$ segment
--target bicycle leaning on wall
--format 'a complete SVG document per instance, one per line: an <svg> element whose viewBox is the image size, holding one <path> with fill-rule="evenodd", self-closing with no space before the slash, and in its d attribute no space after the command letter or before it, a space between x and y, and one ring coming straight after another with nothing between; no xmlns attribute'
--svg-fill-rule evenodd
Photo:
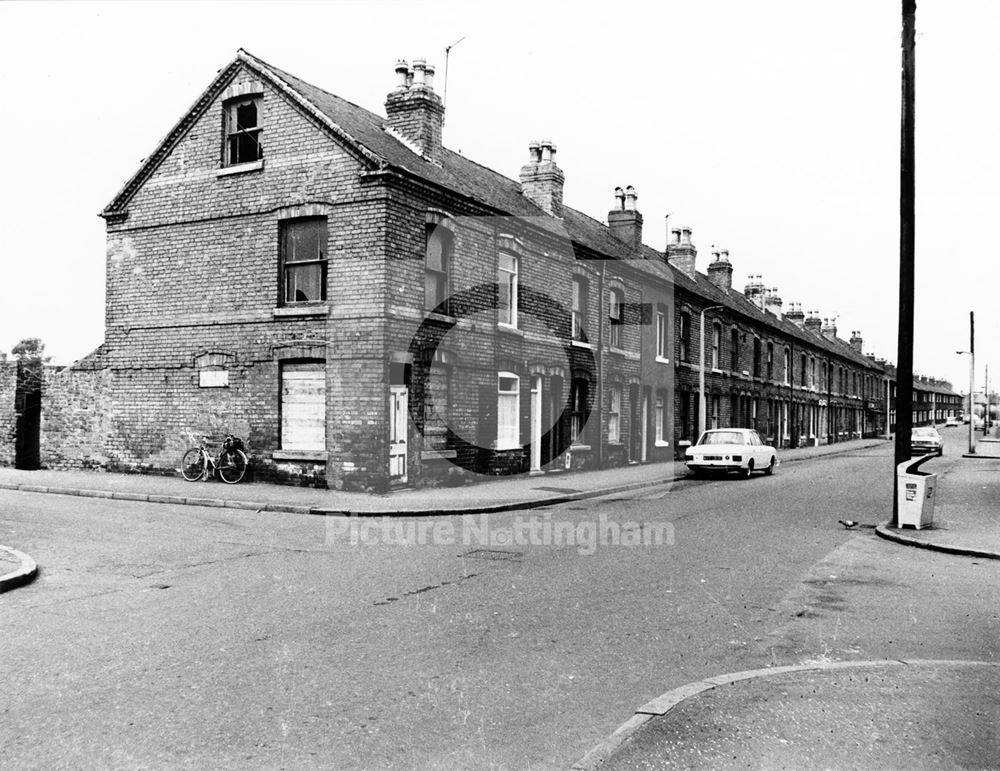
<svg viewBox="0 0 1000 771"><path fill-rule="evenodd" d="M183 456L181 470L184 479L191 482L209 478L214 472L227 484L237 484L245 474L248 464L248 458L243 440L231 434L227 434L222 442L217 454L214 458L207 445L211 444L210 437L204 436L199 446L190 448Z"/></svg>

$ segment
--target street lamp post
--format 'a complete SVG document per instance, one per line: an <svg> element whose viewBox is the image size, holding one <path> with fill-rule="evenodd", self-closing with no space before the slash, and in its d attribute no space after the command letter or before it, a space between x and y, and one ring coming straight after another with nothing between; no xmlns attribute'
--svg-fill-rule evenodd
<svg viewBox="0 0 1000 771"><path fill-rule="evenodd" d="M705 312L711 310L722 309L726 306L718 305L714 305L702 309L700 315L700 344L699 367L699 415L698 422L699 428L698 437L700 438L706 429L706 410L704 345L705 333Z"/></svg>

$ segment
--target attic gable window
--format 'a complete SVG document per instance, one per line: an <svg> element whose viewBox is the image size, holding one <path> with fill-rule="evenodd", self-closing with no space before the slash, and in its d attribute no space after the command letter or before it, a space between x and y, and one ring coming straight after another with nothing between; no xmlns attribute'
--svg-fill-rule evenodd
<svg viewBox="0 0 1000 771"><path fill-rule="evenodd" d="M226 128L226 140L225 165L232 166L259 161L263 158L262 133L260 118L262 99L260 95L233 99L225 104Z"/></svg>

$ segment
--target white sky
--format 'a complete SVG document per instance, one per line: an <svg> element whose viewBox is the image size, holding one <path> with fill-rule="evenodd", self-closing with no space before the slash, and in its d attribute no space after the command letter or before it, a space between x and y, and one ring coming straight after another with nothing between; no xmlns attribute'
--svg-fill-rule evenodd
<svg viewBox="0 0 1000 771"><path fill-rule="evenodd" d="M443 88L444 47L466 36L452 52L444 143L515 180L531 139L555 140L566 179L565 203L604 220L616 186L636 186L648 245L663 249L667 212L672 226L691 225L703 272L713 245L730 250L738 289L757 273L786 300L837 318L841 338L861 329L867 351L896 360L901 17L899 0L673 0L591 3L261 2L249 3L0 2L0 81L6 102L0 122L0 235L6 263L0 284L0 350L7 351L23 337L40 336L57 363L69 363L95 349L103 337L104 227L97 215L239 47L314 84L382 114L397 58L425 57L438 66L437 87ZM1000 25L1000 3L993 0L920 0L917 15L917 275L915 369L968 388L968 359L954 352L968 347L968 313L976 311L978 384L989 362L1000 382L998 267L991 216L1000 200L995 38Z"/></svg>

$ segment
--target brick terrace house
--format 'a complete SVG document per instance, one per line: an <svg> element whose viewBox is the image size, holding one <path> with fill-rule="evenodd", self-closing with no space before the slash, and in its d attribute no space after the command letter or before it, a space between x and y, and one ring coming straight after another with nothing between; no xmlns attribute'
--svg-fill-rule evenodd
<svg viewBox="0 0 1000 771"><path fill-rule="evenodd" d="M426 62L399 63L382 117L292 76L240 50L102 212L107 228L106 340L94 354L48 379L41 442L42 464L170 472L194 436L232 431L247 437L257 479L382 491L396 484L449 483L480 473L536 472L658 461L679 457L699 428L699 350L705 349L707 426L752 426L781 447L885 433L886 369L863 351L859 333L841 341L834 326L793 307L783 314L781 298L753 279L742 294L733 288L729 254L717 252L705 275L698 272L690 228L677 229L664 253L644 245L636 192L616 187L606 225L563 204L564 175L550 141L533 142L517 182L442 146L443 105Z"/></svg>

